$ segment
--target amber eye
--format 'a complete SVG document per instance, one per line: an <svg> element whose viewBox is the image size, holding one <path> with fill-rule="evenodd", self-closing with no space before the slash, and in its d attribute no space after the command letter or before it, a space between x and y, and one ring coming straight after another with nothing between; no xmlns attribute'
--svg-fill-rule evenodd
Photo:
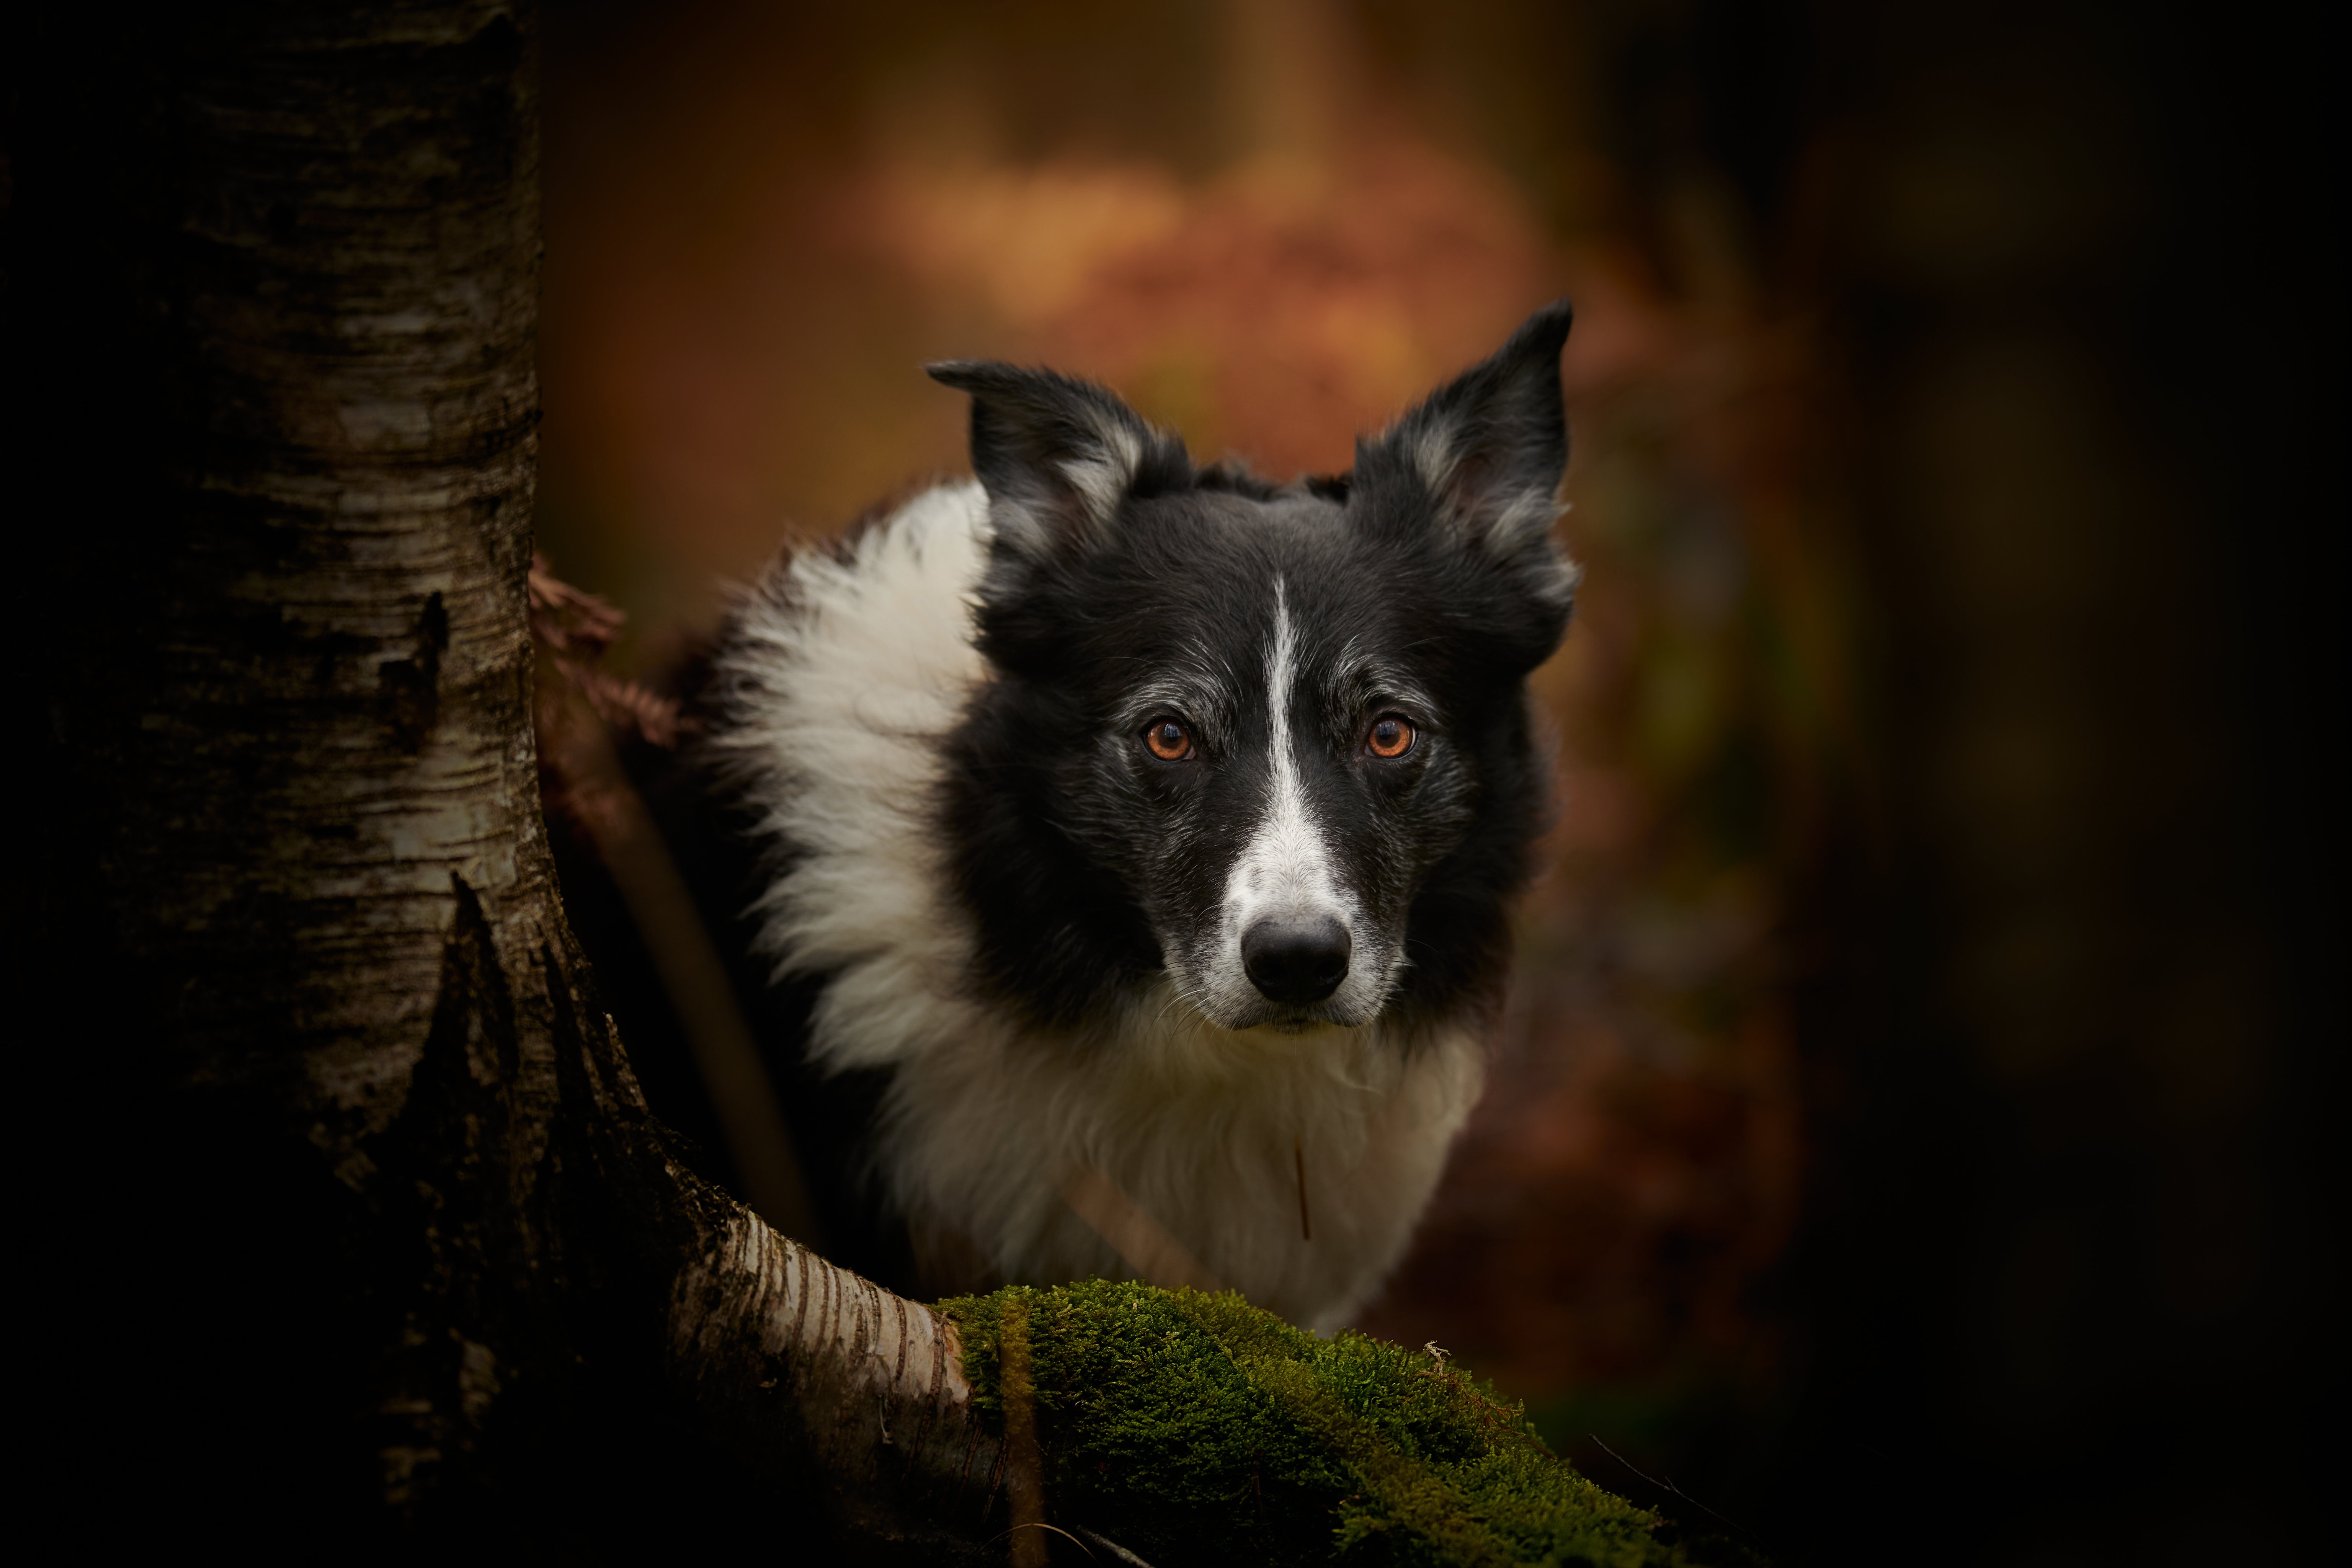
<svg viewBox="0 0 2352 1568"><path fill-rule="evenodd" d="M1416 733L1411 721L1391 713L1376 720L1370 727L1366 739L1366 746L1372 755L1385 759L1398 758L1409 752L1414 743Z"/></svg>
<svg viewBox="0 0 2352 1568"><path fill-rule="evenodd" d="M1163 717L1153 721L1144 732L1145 744L1155 757L1170 762L1184 760L1193 755L1193 742L1184 725L1173 718Z"/></svg>

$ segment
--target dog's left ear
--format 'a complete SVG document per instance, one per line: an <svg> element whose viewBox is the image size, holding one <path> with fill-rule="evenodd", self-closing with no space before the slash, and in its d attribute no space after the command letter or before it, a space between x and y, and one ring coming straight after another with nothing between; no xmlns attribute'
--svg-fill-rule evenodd
<svg viewBox="0 0 2352 1568"><path fill-rule="evenodd" d="M1153 428L1114 394L1096 384L1053 373L986 360L932 363L924 368L935 381L971 395L970 449L975 473L989 495L998 542L1023 555L1041 559L1085 548L1106 536L1125 497L1189 482L1190 463L1180 439Z"/></svg>
<svg viewBox="0 0 2352 1568"><path fill-rule="evenodd" d="M1549 552L1548 532L1559 511L1555 497L1569 455L1559 362L1573 313L1564 300L1547 306L1531 316L1494 355L1429 395L1381 435L1359 443L1353 488L1372 504L1374 525L1404 523L1403 514L1434 506L1439 522L1482 552L1507 560L1536 546Z"/></svg>

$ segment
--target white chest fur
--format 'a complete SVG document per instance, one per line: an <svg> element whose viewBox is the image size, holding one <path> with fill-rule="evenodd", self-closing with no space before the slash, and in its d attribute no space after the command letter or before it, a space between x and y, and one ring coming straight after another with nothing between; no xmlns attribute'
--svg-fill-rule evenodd
<svg viewBox="0 0 2352 1568"><path fill-rule="evenodd" d="M1108 1174L1218 1279L1302 1324L1326 1330L1349 1321L1399 1258L1479 1088L1481 1056L1467 1026L1436 1032L1406 1047L1381 1025L1289 1035L1215 1027L1156 983L1113 1025L1084 1038L1042 1036L980 998L972 988L970 921L948 889L934 817L939 744L988 670L971 645L971 594L984 555L988 503L976 483L927 491L858 541L847 561L805 553L783 568L746 604L719 670L729 722L718 737L765 830L797 847L793 864L757 903L761 948L780 973L832 973L812 1024L811 1055L823 1068L894 1070L877 1153L880 1177L911 1218L962 1234L1010 1279L1042 1282L1124 1271L1116 1252L1059 1195L1071 1171L1089 1165ZM1300 1156L1313 1239L1300 1234Z"/></svg>

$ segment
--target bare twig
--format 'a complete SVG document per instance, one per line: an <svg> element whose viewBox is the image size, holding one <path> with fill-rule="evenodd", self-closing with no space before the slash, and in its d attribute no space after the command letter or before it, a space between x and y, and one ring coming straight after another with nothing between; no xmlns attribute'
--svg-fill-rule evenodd
<svg viewBox="0 0 2352 1568"><path fill-rule="evenodd" d="M1669 1477L1662 1480L1650 1476L1617 1452L1595 1434L1588 1432L1588 1436L1613 1459L1654 1488L1676 1497L1700 1510L1743 1536L1750 1536L1751 1532L1712 1508L1687 1494Z"/></svg>
<svg viewBox="0 0 2352 1568"><path fill-rule="evenodd" d="M1156 1218L1133 1199L1113 1178L1092 1164L1078 1164L1065 1173L1060 1194L1069 1207L1101 1237L1136 1274L1147 1282L1166 1289L1185 1286L1212 1293L1223 1288L1218 1279Z"/></svg>
<svg viewBox="0 0 2352 1568"><path fill-rule="evenodd" d="M606 721L634 730L650 743L670 750L691 727L675 699L659 695L637 682L614 677L596 667L625 626L625 613L605 600L555 577L544 556L535 555L527 578L531 633L556 668Z"/></svg>
<svg viewBox="0 0 2352 1568"><path fill-rule="evenodd" d="M1042 1452L1035 1426L1026 1302L1018 1293L1009 1293L1003 1300L999 1334L1000 1391L1003 1403L1009 1504L1013 1522L1005 1534L1034 1527L1045 1529ZM1014 1568L1044 1568L1047 1562L1046 1544L1042 1536L1016 1534L1010 1552Z"/></svg>
<svg viewBox="0 0 2352 1568"><path fill-rule="evenodd" d="M1303 1137L1294 1134L1294 1159L1303 1242L1311 1242L1311 1226L1303 1152Z"/></svg>
<svg viewBox="0 0 2352 1568"><path fill-rule="evenodd" d="M1020 1530L1032 1529L1051 1531L1072 1541L1091 1558L1094 1554L1084 1540L1066 1529L1040 1521L1033 1521L1011 1526L991 1538L991 1544ZM1014 1548L1016 1561L1020 1561L1021 1542L1016 1542ZM1036 1561L1044 1562L1040 1556Z"/></svg>
<svg viewBox="0 0 2352 1568"><path fill-rule="evenodd" d="M561 777L563 805L588 832L644 942L703 1080L746 1199L772 1226L807 1246L824 1245L773 1087L714 943L658 829L615 754L606 724L626 723L657 744L675 744L679 729L677 704L632 683L613 680L592 667L617 634L625 616L616 607L554 577L537 557L528 577L532 636L572 689L569 701L560 687L543 693L542 754Z"/></svg>
<svg viewBox="0 0 2352 1568"><path fill-rule="evenodd" d="M1129 1564L1134 1568L1152 1568L1151 1564L1133 1552L1097 1531L1080 1526L1077 1532L1095 1544L1103 1548L1119 1562Z"/></svg>

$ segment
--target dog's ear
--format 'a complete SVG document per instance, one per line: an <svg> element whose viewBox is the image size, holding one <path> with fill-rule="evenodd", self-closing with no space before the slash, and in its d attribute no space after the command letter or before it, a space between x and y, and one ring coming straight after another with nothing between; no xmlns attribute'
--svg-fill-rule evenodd
<svg viewBox="0 0 2352 1568"><path fill-rule="evenodd" d="M1043 557L1089 545L1107 535L1122 500L1131 494L1148 494L1190 482L1190 463L1180 439L1153 428L1117 396L1100 386L1056 374L988 361L950 361L925 366L933 380L971 395L970 446L974 472L991 498L992 519L1000 542L1025 555Z"/></svg>
<svg viewBox="0 0 2352 1568"><path fill-rule="evenodd" d="M1395 526L1405 520L1401 514L1434 506L1438 521L1474 546L1498 558L1510 558L1544 542L1559 510L1554 499L1569 457L1559 360L1572 318L1565 300L1549 305L1530 317L1494 355L1429 395L1380 436L1359 442L1352 489L1375 502L1367 517Z"/></svg>

